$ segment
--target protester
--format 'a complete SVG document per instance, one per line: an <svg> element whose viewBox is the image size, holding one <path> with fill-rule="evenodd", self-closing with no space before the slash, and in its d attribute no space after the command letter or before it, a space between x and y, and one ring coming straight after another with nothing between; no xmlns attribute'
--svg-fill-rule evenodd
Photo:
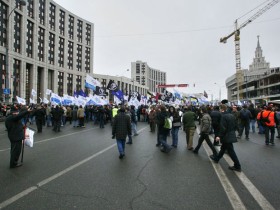
<svg viewBox="0 0 280 210"><path fill-rule="evenodd" d="M219 110L219 106L215 106L213 111L212 111L210 115L211 117L212 123L212 127L214 131L214 143L213 141L214 146L218 146L219 144L219 142L217 141L215 141L215 139L217 136L219 132L220 128L220 126L221 114Z"/></svg>
<svg viewBox="0 0 280 210"><path fill-rule="evenodd" d="M171 130L172 140L172 144L171 146L175 148L177 148L178 144L178 137L179 129L181 126L181 116L180 116L178 111L172 106L170 106L169 109L169 114L172 119L172 126Z"/></svg>
<svg viewBox="0 0 280 210"><path fill-rule="evenodd" d="M191 107L190 106L186 106L185 109L186 112L184 113L183 118L183 128L186 134L186 138L187 148L189 150L193 150L193 138L195 131L196 127L195 123L196 115L195 113L191 111Z"/></svg>
<svg viewBox="0 0 280 210"><path fill-rule="evenodd" d="M57 104L56 106L51 112L51 113L53 117L53 131L58 132L62 131L60 130L61 126L61 122L62 116L64 112Z"/></svg>
<svg viewBox="0 0 280 210"><path fill-rule="evenodd" d="M119 111L119 113L115 116L112 128L112 137L113 139L116 138L118 150L119 152L119 158L122 159L125 155L125 144L127 135L131 135L131 122L130 118L125 112L125 108L122 106Z"/></svg>
<svg viewBox="0 0 280 210"><path fill-rule="evenodd" d="M159 135L158 138L159 138L158 140L161 146L161 151L167 153L169 153L172 149L172 148L167 142L167 138L168 134L170 131L164 127L165 121L166 118L169 117L169 113L167 111L165 106L163 105L160 106L160 111L157 115L158 134Z"/></svg>
<svg viewBox="0 0 280 210"><path fill-rule="evenodd" d="M214 156L217 156L217 152L215 148L209 138L209 134L211 130L212 122L210 115L207 113L207 109L204 107L202 107L201 110L202 116L200 126L200 135L197 146L196 147L193 151L196 155L197 154L204 140L206 141L208 145L211 149L213 153ZM217 135L218 137L218 134Z"/></svg>
<svg viewBox="0 0 280 210"><path fill-rule="evenodd" d="M276 121L278 125L278 123L277 118L275 113L272 109L272 106L270 105L268 106L267 106L266 110L259 113L257 117L257 118L260 122L264 128L265 134L265 144L268 145L269 145L269 142L272 145L274 145L274 140Z"/></svg>
<svg viewBox="0 0 280 210"><path fill-rule="evenodd" d="M79 127L85 128L84 122L85 114L84 108L80 105L78 111L77 110L77 115L79 122Z"/></svg>
<svg viewBox="0 0 280 210"><path fill-rule="evenodd" d="M234 163L234 165L229 167L230 170L232 170L240 172L241 170L241 166L237 156L234 150L233 143L237 142L237 138L235 133L237 125L235 119L235 118L231 113L227 113L227 106L223 103L220 107L221 113L222 111L222 116L220 124L220 131L218 135L215 140L220 142L222 143L221 148L217 156L213 154L214 155L210 155L210 158L217 163L219 162L219 161L223 156L226 150L228 154Z"/></svg>
<svg viewBox="0 0 280 210"><path fill-rule="evenodd" d="M155 132L156 124L156 113L155 108L156 107L152 106L150 111L149 114L149 118L150 132Z"/></svg>
<svg viewBox="0 0 280 210"><path fill-rule="evenodd" d="M245 135L247 140L249 140L250 121L251 117L252 119L252 115L251 113L248 109L247 105L245 105L242 107L244 108L239 111L239 118L240 122L239 127L239 134L237 138L241 139L242 135L245 127Z"/></svg>
<svg viewBox="0 0 280 210"><path fill-rule="evenodd" d="M35 116L35 120L37 128L38 133L42 133L42 129L44 121L46 114L45 110L43 109L41 105L38 105L34 111L32 115Z"/></svg>
<svg viewBox="0 0 280 210"><path fill-rule="evenodd" d="M28 115L29 112L31 112L31 108L28 108L30 109L19 112L18 107L12 106L11 109L10 115L6 118L5 123L8 133L8 137L10 141L11 145L10 160L10 168L14 168L22 166L22 165L23 164L18 162L21 152L24 138L24 128L21 122L21 120L24 116Z"/></svg>

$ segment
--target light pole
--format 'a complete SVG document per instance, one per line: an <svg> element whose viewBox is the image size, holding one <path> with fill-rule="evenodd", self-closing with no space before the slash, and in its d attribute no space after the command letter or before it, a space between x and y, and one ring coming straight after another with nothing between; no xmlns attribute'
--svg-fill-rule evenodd
<svg viewBox="0 0 280 210"><path fill-rule="evenodd" d="M9 73L9 39L10 41L9 32L9 19L11 15L17 7L17 4L11 11L7 17L6 32L6 71L5 88L9 90L10 88L10 84L9 80L10 82ZM21 0L18 2L20 6L26 6L26 1L22 0ZM5 97L6 103L9 99L9 97L7 93ZM1 86L1 90L2 92L2 88ZM10 92L11 94L11 91Z"/></svg>
<svg viewBox="0 0 280 210"><path fill-rule="evenodd" d="M217 83L215 81L214 85L215 84L219 86L219 101L221 101L221 86Z"/></svg>

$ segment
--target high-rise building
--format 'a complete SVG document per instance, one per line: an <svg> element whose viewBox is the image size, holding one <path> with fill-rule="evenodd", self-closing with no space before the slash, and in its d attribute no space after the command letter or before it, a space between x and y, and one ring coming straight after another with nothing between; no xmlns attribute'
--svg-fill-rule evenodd
<svg viewBox="0 0 280 210"><path fill-rule="evenodd" d="M259 37L258 35L257 46L255 52L255 56L251 65L249 65L249 69L242 69L242 81L239 88L240 98L241 101L251 101L257 104L266 103L262 100L267 100L265 101L280 99L280 68L278 67L270 68L270 64L265 60L262 49L260 45ZM226 79L226 86L228 90L228 101L237 101L237 91L236 74L235 74Z"/></svg>
<svg viewBox="0 0 280 210"><path fill-rule="evenodd" d="M162 88L158 88L157 85L162 84L166 84L167 79L166 78L166 72L165 72L149 67L147 63L141 61L131 62L131 74L132 80L140 84L140 85L147 86L149 90L149 91L156 92L163 92L163 90Z"/></svg>
<svg viewBox="0 0 280 210"><path fill-rule="evenodd" d="M94 24L81 18L70 12L51 0L26 0L26 6L21 5L21 0L0 0L0 63L1 67L0 78L0 85L2 89L11 89L11 94L10 96L13 100L17 96L27 99L31 98L31 90L34 89L37 93L37 99L45 97L45 90L49 89L60 95L66 94L72 95L75 90L83 89L86 74L93 74L93 36ZM5 62L8 57L8 63Z"/></svg>

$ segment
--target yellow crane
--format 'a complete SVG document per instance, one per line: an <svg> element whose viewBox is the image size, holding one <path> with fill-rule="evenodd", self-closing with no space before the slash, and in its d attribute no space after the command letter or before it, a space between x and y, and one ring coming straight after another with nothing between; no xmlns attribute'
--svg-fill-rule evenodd
<svg viewBox="0 0 280 210"><path fill-rule="evenodd" d="M238 26L238 23L236 19L235 24L235 30L227 36L224 37L220 39L221 44L222 43L226 43L229 38L234 35L235 47L235 53L236 67L236 71L237 91L237 102L239 102L239 87L244 79L241 69L240 47L240 30L246 26L257 18L265 12L275 5L280 2L280 0L272 0L267 4L256 12L256 13L244 22Z"/></svg>

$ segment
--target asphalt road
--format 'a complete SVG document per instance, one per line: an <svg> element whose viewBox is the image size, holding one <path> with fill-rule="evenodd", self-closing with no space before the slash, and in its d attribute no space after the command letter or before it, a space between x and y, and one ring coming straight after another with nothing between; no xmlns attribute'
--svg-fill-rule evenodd
<svg viewBox="0 0 280 210"><path fill-rule="evenodd" d="M33 148L25 148L24 159L24 166L14 169L9 169L9 141L2 122L0 126L0 209L22 210L39 209L90 209L105 210L110 209L114 210L139 209L143 210L224 209L280 209L280 183L279 179L280 165L280 141L275 139L276 146L265 146L263 135L250 133L250 140L241 139L238 143L234 144L236 152L242 165L242 173L228 170L228 166L233 164L227 155L218 165L209 159L209 149L207 145L201 148L197 156L186 149L185 134L181 129L179 133L179 146L168 154L162 153L156 146L156 134L149 132L149 125L140 121L138 125L139 136L133 138L133 145L126 145L126 156L123 160L119 159L115 140L111 138L111 126L107 124L103 130L91 123L87 124L85 128L74 128L68 124L62 128L62 132L56 134L49 128L44 128L41 134L35 134L35 143ZM198 134L194 138L194 145L197 144Z"/></svg>

